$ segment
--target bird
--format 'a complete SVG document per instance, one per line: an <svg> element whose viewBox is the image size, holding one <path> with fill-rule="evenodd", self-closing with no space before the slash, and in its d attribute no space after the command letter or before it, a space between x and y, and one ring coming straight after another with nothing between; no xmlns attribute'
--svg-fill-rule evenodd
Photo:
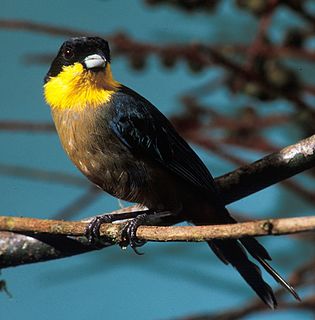
<svg viewBox="0 0 315 320"><path fill-rule="evenodd" d="M44 79L44 97L51 110L53 120L62 145L67 155L75 165L89 180L114 197L141 205L148 209L136 212L124 230L124 239L138 254L137 247L143 244L136 238L136 230L140 225L153 224L159 222L169 223L176 218L198 225L233 224L238 223L230 214L223 202L222 197L210 172L202 161L189 145L179 134L170 122L155 106L142 96L116 80L111 70L111 56L108 42L100 37L75 37L63 42ZM206 243L223 263L232 265L266 305L273 309L278 305L272 289L263 279L260 268L251 260L256 260L269 274L298 300L300 299L294 288L281 277L267 262L271 257L265 248L253 236L239 239L214 239ZM86 235L91 243L98 241L100 224L122 219L122 215L108 214L95 217L88 225Z"/></svg>

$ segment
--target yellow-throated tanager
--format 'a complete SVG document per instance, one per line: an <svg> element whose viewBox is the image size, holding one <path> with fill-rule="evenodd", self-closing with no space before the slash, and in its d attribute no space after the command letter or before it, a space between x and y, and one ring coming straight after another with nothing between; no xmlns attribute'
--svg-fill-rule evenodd
<svg viewBox="0 0 315 320"><path fill-rule="evenodd" d="M64 42L53 62L45 78L44 93L46 101L50 105L54 122L62 144L69 157L82 173L103 190L118 198L145 206L149 209L130 221L125 231L129 243L135 250L138 243L135 236L137 227L141 224L153 223L155 218L168 220L176 215L197 225L202 225L236 223L225 207L218 192L213 178L205 165L162 113L146 99L131 89L118 82L113 78L110 66L110 52L108 42L98 37L77 37ZM299 299L295 291L265 260L272 260L265 248L253 237L238 239L217 239L208 241L209 248L226 264L231 264L264 302L273 309L277 304L271 287L263 280L259 267L248 258L246 251L263 266L272 277ZM119 216L111 215L95 217L88 227L87 234L91 241L99 236L100 223L119 220Z"/></svg>

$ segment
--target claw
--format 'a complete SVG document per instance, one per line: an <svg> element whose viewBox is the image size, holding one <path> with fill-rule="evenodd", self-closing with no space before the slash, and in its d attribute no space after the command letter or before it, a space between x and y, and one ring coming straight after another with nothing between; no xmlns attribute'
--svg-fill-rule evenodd
<svg viewBox="0 0 315 320"><path fill-rule="evenodd" d="M121 213L117 213L100 215L93 218L86 227L85 234L90 244L94 244L98 242L100 239L100 228L103 223L113 223L111 222L122 220L134 218L139 216L146 215L143 211L133 211L135 212ZM128 245L130 241L128 241L126 245ZM148 213L151 210L147 210ZM135 235L134 238L136 238ZM136 245L139 246L141 245Z"/></svg>
<svg viewBox="0 0 315 320"><path fill-rule="evenodd" d="M145 244L145 241L142 241L137 238L136 233L138 228L147 218L147 214L142 214L128 222L122 232L122 236L123 240L121 246L124 247L129 244L136 254L141 255L145 254L143 253L138 251L137 248Z"/></svg>
<svg viewBox="0 0 315 320"><path fill-rule="evenodd" d="M156 213L149 209L145 211L138 211L122 214L109 214L97 216L92 219L89 223L86 228L85 234L90 244L96 244L100 239L100 228L103 223L111 223L114 221L124 220L127 219L131 219L124 228L122 232L122 240L120 244L121 248L126 248L129 244L136 254L141 255L143 254L136 249L147 242L138 239L136 235L137 230L139 226L148 222L153 223L157 218L166 216L165 212ZM169 213L166 214L169 215Z"/></svg>
<svg viewBox="0 0 315 320"><path fill-rule="evenodd" d="M111 217L111 215L104 215L102 216L97 216L92 219L87 226L85 232L85 234L90 244L95 244L100 238L100 230L101 224L105 223L109 223L113 221L113 220Z"/></svg>

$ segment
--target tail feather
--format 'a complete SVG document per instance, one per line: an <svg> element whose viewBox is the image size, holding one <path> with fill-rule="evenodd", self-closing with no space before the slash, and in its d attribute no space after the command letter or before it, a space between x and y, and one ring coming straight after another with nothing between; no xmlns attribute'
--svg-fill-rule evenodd
<svg viewBox="0 0 315 320"><path fill-rule="evenodd" d="M252 238L242 238L244 239L240 239L240 240L247 250L263 267L275 280L277 282L280 284L293 295L296 300L301 301L300 297L299 296L292 286L281 277L264 259L271 260L271 257L270 259L266 258L266 256L261 254L261 252L260 248L263 248L265 252L267 252L264 248L256 239ZM270 257L268 253L267 253L269 257Z"/></svg>
<svg viewBox="0 0 315 320"><path fill-rule="evenodd" d="M258 266L248 259L246 251L255 259L259 262L264 269L280 284L294 296L294 298L300 301L301 299L292 286L283 279L265 260L272 260L266 249L253 237L245 237L240 239L215 239L208 242L208 244L219 259L226 264L230 264L237 269L240 274L249 285L266 304L273 309L277 307L277 302L271 287L266 283L262 277L261 272ZM218 204L216 208L219 213L218 217L221 219L214 222L218 223L227 223L234 224L238 222L229 214L227 209L220 204ZM205 224L206 220L202 220L204 221L197 223L193 221L197 224Z"/></svg>
<svg viewBox="0 0 315 320"><path fill-rule="evenodd" d="M210 247L215 254L224 264L228 265L229 263L229 262L225 257L218 247L215 245L214 241L211 241L207 242Z"/></svg>
<svg viewBox="0 0 315 320"><path fill-rule="evenodd" d="M252 256L255 258L254 255L266 260L272 260L272 259L267 251L255 238L250 237L247 237L240 239L241 242ZM222 209L226 218L227 216L228 223L235 224L238 222L231 216L226 208Z"/></svg>
<svg viewBox="0 0 315 320"><path fill-rule="evenodd" d="M257 257L255 256L262 258L262 259L271 261L272 259L267 251L255 238L250 237L247 237L240 239L241 242L250 254L255 258Z"/></svg>
<svg viewBox="0 0 315 320"><path fill-rule="evenodd" d="M267 251L255 238L250 237L240 238L239 240L253 258L255 258L262 266L275 280L277 282L290 292L296 300L301 301L299 296L292 286L281 277L265 260L272 260L272 259ZM234 218L230 216L228 210L224 207L224 213L225 217L228 217L229 223L238 223Z"/></svg>
<svg viewBox="0 0 315 320"><path fill-rule="evenodd" d="M237 240L222 240L216 239L208 242L210 246L219 257L224 257L224 261L226 261L236 268L237 270L244 279L257 294L269 307L273 309L277 307L277 303L271 287L263 280L259 267L249 260L244 250L238 242Z"/></svg>

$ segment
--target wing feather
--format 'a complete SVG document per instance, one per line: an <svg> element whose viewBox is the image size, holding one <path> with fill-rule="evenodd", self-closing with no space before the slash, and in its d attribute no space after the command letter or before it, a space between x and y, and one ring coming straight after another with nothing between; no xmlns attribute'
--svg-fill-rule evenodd
<svg viewBox="0 0 315 320"><path fill-rule="evenodd" d="M164 115L147 100L130 89L124 87L116 95L116 101L112 103L114 110L113 117L110 123L110 127L119 139L123 143L128 147L131 152L136 153L142 156L146 156L156 161L166 169L174 173L204 191L210 192L212 196L217 193L214 180L209 171L197 155L182 137L176 131L172 125Z"/></svg>

